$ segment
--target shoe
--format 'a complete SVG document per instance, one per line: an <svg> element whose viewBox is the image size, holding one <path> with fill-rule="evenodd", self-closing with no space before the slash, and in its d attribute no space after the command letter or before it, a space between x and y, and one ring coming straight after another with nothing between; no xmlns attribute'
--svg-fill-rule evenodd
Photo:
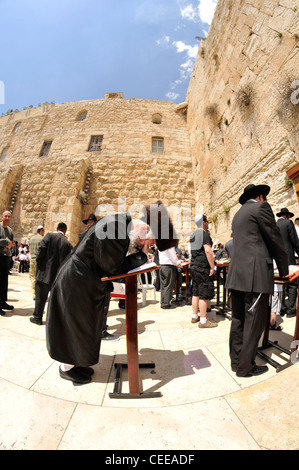
<svg viewBox="0 0 299 470"><path fill-rule="evenodd" d="M206 321L207 322L203 324L199 322L198 327L201 328L211 328L218 327L218 323L215 322L207 319Z"/></svg>
<svg viewBox="0 0 299 470"><path fill-rule="evenodd" d="M6 315L6 311L5 313L1 308L0 310L0 314L1 316L5 316Z"/></svg>
<svg viewBox="0 0 299 470"><path fill-rule="evenodd" d="M270 325L269 329L271 330L278 331L282 331L282 327L275 322L274 325Z"/></svg>
<svg viewBox="0 0 299 470"><path fill-rule="evenodd" d="M170 305L162 306L160 307L163 309L174 309L177 307L175 305L171 304Z"/></svg>
<svg viewBox="0 0 299 470"><path fill-rule="evenodd" d="M119 337L116 335L111 334L106 331L107 332L102 333L102 340L115 341L119 340Z"/></svg>
<svg viewBox="0 0 299 470"><path fill-rule="evenodd" d="M77 373L88 375L86 376L90 376L94 374L94 372L93 368L89 367L86 367L76 366L72 369L79 372Z"/></svg>
<svg viewBox="0 0 299 470"><path fill-rule="evenodd" d="M30 317L30 321L33 323L37 324L38 325L42 325L42 319L37 318L33 316L34 317Z"/></svg>
<svg viewBox="0 0 299 470"><path fill-rule="evenodd" d="M200 321L200 317L196 317L198 318L193 318L191 319L191 323L196 323Z"/></svg>
<svg viewBox="0 0 299 470"><path fill-rule="evenodd" d="M259 366L255 365L245 376L243 375L238 374L238 372L235 374L239 377L246 377L257 376L262 374L268 371L268 367L266 366Z"/></svg>
<svg viewBox="0 0 299 470"><path fill-rule="evenodd" d="M14 306L9 305L5 302L1 302L0 304L0 308L4 310L13 310L14 308Z"/></svg>
<svg viewBox="0 0 299 470"><path fill-rule="evenodd" d="M77 370L76 369L75 367L66 372L62 371L60 367L59 368L59 373L60 377L66 380L72 381L75 384L85 384L90 383L91 379L90 375Z"/></svg>

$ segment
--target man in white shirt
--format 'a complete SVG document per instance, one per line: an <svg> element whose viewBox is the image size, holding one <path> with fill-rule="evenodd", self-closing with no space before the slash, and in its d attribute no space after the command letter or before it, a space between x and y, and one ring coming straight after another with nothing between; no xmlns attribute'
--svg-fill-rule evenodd
<svg viewBox="0 0 299 470"><path fill-rule="evenodd" d="M173 247L163 251L159 251L160 275L161 299L161 309L174 309L175 305L171 303L174 288L176 279L176 269L181 266L179 261L176 255L175 247Z"/></svg>

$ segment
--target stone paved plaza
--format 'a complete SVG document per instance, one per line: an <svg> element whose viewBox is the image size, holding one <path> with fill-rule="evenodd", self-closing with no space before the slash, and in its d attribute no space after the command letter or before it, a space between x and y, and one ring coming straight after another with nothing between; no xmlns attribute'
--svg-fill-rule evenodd
<svg viewBox="0 0 299 470"><path fill-rule="evenodd" d="M239 378L231 371L228 350L230 320L212 311L209 315L218 322L218 328L199 330L196 324L191 324L191 306L182 306L169 311L160 309L159 292L155 303L152 290L148 295L146 306L142 307L140 295L138 313L139 331L138 335L140 362L155 362L155 370L143 369L140 373L143 391L160 391L163 397L144 399L111 399L108 394L113 391L115 375L114 362L126 362L125 313L115 300L111 302L108 319L109 331L120 336L119 342L102 341L100 361L95 367L95 373L90 385L76 386L58 376L58 364L48 356L45 341L45 327L32 324L29 319L34 307L28 273L9 275L9 301L16 308L0 318L0 449L7 450L161 450L165 451L178 450L258 450L299 449L298 400L299 375L297 363L278 373L271 365L267 373L259 377ZM283 320L283 332L270 332L270 338L289 348L293 338L295 318ZM279 362L285 364L285 355L270 350L266 351ZM123 391L128 391L128 383L124 376Z"/></svg>

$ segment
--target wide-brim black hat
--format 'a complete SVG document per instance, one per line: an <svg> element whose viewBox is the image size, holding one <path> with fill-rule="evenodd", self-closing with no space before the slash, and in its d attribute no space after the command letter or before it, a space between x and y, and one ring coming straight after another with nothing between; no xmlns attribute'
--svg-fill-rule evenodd
<svg viewBox="0 0 299 470"><path fill-rule="evenodd" d="M288 212L290 211L286 208L282 208L279 213L276 214L277 217L280 217L284 215L288 215L289 217L293 217L294 215L294 213Z"/></svg>
<svg viewBox="0 0 299 470"><path fill-rule="evenodd" d="M242 205L248 200L252 198L256 198L258 195L262 194L266 197L269 193L271 188L267 185L259 185L249 184L244 190L243 194L241 195L239 199L239 203Z"/></svg>
<svg viewBox="0 0 299 470"><path fill-rule="evenodd" d="M95 223L97 220L97 219L95 215L94 214L90 214L88 218L82 221L82 223L87 224L87 223L89 220L93 220Z"/></svg>
<svg viewBox="0 0 299 470"><path fill-rule="evenodd" d="M175 229L171 220L167 209L161 201L154 202L156 203L145 206L143 211L144 215L141 220L143 220L146 224L150 226L152 232L155 238L157 247L159 251L163 251L172 247L177 247L179 242Z"/></svg>

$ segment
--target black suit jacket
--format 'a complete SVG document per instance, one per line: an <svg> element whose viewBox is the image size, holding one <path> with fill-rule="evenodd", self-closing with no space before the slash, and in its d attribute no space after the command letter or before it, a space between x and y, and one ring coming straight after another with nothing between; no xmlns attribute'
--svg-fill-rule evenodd
<svg viewBox="0 0 299 470"><path fill-rule="evenodd" d="M292 221L287 219L280 218L277 222L277 226L278 226L282 236L284 244L284 246L288 256L288 261L289 265L296 265L295 252L299 254L299 239L294 225Z"/></svg>
<svg viewBox="0 0 299 470"><path fill-rule="evenodd" d="M233 219L232 228L233 232L234 248L228 272L226 288L247 292L252 292L273 294L274 288L274 280L273 259L275 260L281 277L288 275L288 262L287 255L284 249L282 237L275 221L274 215L270 206L267 202L256 202L250 199L242 206Z"/></svg>
<svg viewBox="0 0 299 470"><path fill-rule="evenodd" d="M36 258L37 269L36 276L36 280L52 286L57 273L64 260L70 253L73 248L71 244L61 232L49 233L44 237L39 246Z"/></svg>

